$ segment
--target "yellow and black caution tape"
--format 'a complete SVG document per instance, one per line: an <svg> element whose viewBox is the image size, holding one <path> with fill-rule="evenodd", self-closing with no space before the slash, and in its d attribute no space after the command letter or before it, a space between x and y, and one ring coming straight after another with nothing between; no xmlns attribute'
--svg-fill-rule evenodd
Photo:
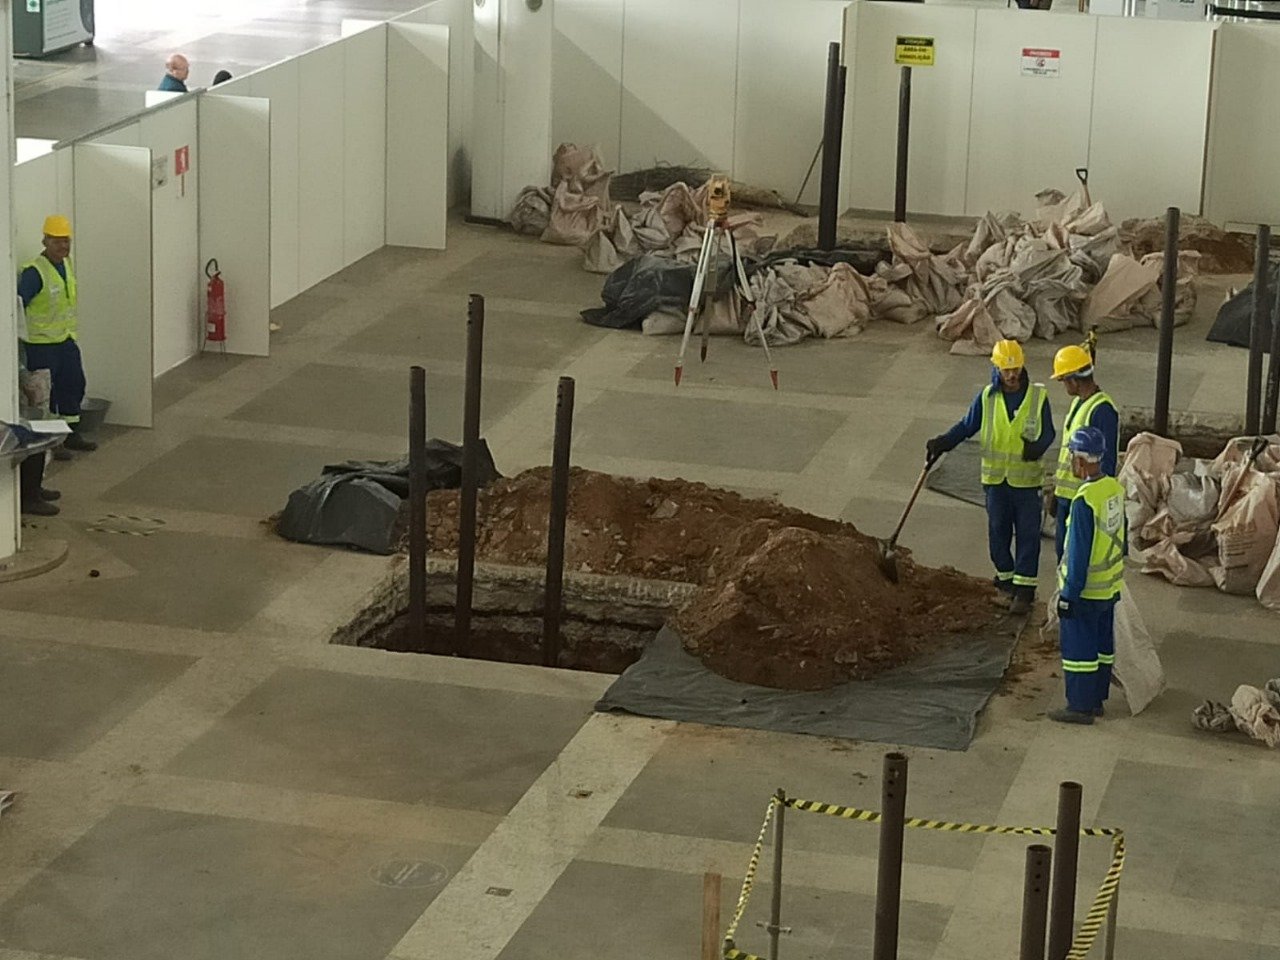
<svg viewBox="0 0 1280 960"><path fill-rule="evenodd" d="M1113 845L1112 860L1092 904L1073 941L1066 960L1083 960L1093 945L1105 921L1119 885L1126 854L1123 832L1116 828L1091 828L1081 828L1080 835L1090 837L1111 837ZM777 797L772 797L752 855L735 914L724 941L724 960L766 960L761 957L736 949L733 939L751 893L769 823L779 801ZM1056 828L1040 827L987 825L916 818L905 818L905 827L976 834L1055 836ZM787 807L804 812L811 812L847 820L878 823L882 818L881 812L794 798L787 798L784 802Z"/></svg>

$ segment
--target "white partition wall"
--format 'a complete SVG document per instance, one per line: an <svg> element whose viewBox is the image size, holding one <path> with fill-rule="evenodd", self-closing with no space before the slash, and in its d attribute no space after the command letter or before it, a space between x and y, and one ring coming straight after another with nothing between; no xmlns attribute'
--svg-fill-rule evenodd
<svg viewBox="0 0 1280 960"><path fill-rule="evenodd" d="M269 350L271 197L270 186L270 101L259 98L221 96L201 98L199 110L199 137L204 167L200 182L199 263L215 258L226 285L227 327L226 351L265 357ZM216 344L208 344L206 350L218 349ZM206 319L202 299L202 322Z"/></svg>
<svg viewBox="0 0 1280 960"><path fill-rule="evenodd" d="M386 222L385 238L386 244L439 249L445 248L447 214L449 75L450 28L409 23L390 23L387 38L386 187Z"/></svg>
<svg viewBox="0 0 1280 960"><path fill-rule="evenodd" d="M74 209L73 184L73 151L63 149L17 164L12 169L12 187L11 222L14 245L15 265L20 265L38 255L42 249L42 230L44 220L48 215L58 213L71 216Z"/></svg>
<svg viewBox="0 0 1280 960"><path fill-rule="evenodd" d="M148 148L90 143L74 145L75 242L79 305L79 340L88 382L88 393L111 400L108 422L131 426L152 426L153 345L152 340L152 223L151 152Z"/></svg>
<svg viewBox="0 0 1280 960"><path fill-rule="evenodd" d="M4 58L3 106L0 110L0 164L4 165L0 178L3 188L0 192L12 208L12 200L16 194L12 180L14 176L12 74L13 69L10 19L5 11L0 28L0 57ZM17 375L16 297L10 295L0 307L0 419L11 420L17 413L18 402ZM20 524L17 468L0 468L0 561L14 556L20 544ZM11 223L10 228L0 239L0 264L11 278L15 276L16 260L12 244L14 234Z"/></svg>
<svg viewBox="0 0 1280 960"><path fill-rule="evenodd" d="M572 142L598 147L609 166L617 164L621 155L624 0L557 0L554 21L552 82L553 86L552 138L554 143Z"/></svg>
<svg viewBox="0 0 1280 960"><path fill-rule="evenodd" d="M356 261L382 247L385 243L387 190L387 106L389 75L387 60L387 28L368 30L352 35L341 44L344 61L343 119L344 175L343 266ZM436 118L447 140L447 113ZM446 185L442 180L440 194L444 196ZM447 30L444 39L447 58Z"/></svg>
<svg viewBox="0 0 1280 960"><path fill-rule="evenodd" d="M299 197L299 246L298 291L306 290L344 267L344 155L346 111L345 106L344 41L316 49L299 58L299 138L296 162Z"/></svg>

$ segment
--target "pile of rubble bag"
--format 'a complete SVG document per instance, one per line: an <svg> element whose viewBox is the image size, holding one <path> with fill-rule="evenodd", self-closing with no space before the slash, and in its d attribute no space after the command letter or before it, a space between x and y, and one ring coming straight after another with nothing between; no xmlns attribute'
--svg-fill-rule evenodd
<svg viewBox="0 0 1280 960"><path fill-rule="evenodd" d="M1158 322L1163 253L1132 254L1102 205L1050 190L1037 195L1038 209L1030 221L1013 214L986 214L970 240L945 253L935 253L906 223L888 226L887 258L872 252L775 249L777 238L762 235L763 219L757 212L734 212L728 219L743 255L764 338L772 345L790 344L809 337L831 338L857 335L874 319L909 324L932 318L939 336L953 342L952 353L986 354L997 339L1051 338L1074 328L1109 332ZM609 198L610 172L594 149L563 143L554 154L550 186L529 186L520 194L510 218L513 228L547 242L581 247L586 270L611 274L602 293L606 307L583 312L587 322L615 328L638 328L651 335L681 332L705 225L705 184L695 189L680 181L660 191L641 193L639 207L631 212ZM711 332L757 341L760 335L746 313L728 308L733 281L726 252L716 264L709 307ZM1180 252L1175 322L1186 323L1194 307L1198 252Z"/></svg>

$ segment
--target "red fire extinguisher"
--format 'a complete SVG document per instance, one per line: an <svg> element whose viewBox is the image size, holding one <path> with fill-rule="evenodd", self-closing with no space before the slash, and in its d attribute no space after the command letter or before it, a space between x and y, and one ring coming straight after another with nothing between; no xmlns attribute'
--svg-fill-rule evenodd
<svg viewBox="0 0 1280 960"><path fill-rule="evenodd" d="M221 277L216 259L210 259L205 267L205 275L209 280L207 288L206 342L226 342L226 320L225 285Z"/></svg>

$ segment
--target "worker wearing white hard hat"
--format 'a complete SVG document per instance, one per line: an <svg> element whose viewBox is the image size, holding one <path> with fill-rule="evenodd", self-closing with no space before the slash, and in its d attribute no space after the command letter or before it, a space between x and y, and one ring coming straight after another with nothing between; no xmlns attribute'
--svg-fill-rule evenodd
<svg viewBox="0 0 1280 960"><path fill-rule="evenodd" d="M1016 614L1028 613L1034 597L1039 571L1040 492L1044 475L1043 457L1056 437L1045 385L1030 382L1021 345L1014 340L1001 340L993 346L991 383L977 394L964 418L945 433L930 439L926 445L928 458L935 459L974 435L981 435L981 478L987 507L989 553L995 569L994 583L1010 598L1010 610Z"/></svg>

